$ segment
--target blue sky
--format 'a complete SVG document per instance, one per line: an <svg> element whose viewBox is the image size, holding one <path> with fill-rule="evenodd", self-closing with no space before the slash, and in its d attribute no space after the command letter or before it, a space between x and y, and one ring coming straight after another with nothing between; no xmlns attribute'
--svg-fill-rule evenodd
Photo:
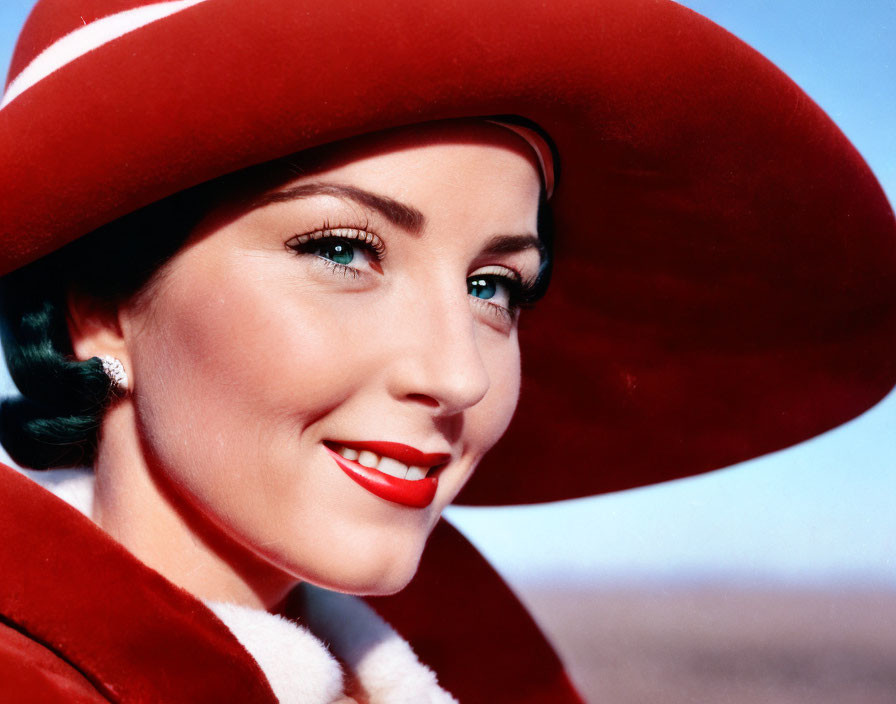
<svg viewBox="0 0 896 704"><path fill-rule="evenodd" d="M512 581L544 579L619 580L684 580L705 579L770 580L786 583L872 582L896 587L896 393L859 419L803 445L712 474L613 495L536 507L497 509L450 509L449 516ZM763 52L802 86L836 121L870 163L893 203L896 189L896 4L891 0L817 0L813 3L802 0L691 0L683 4L706 15ZM33 3L7 0L0 5L0 65L7 66L17 32Z"/></svg>

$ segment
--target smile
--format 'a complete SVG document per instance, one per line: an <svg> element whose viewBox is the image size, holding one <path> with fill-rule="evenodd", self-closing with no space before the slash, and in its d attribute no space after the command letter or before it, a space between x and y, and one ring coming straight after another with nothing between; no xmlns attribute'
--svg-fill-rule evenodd
<svg viewBox="0 0 896 704"><path fill-rule="evenodd" d="M450 453L423 453L416 449L400 443L372 441L346 444L326 442L325 447L338 466L358 484L380 498L414 508L424 508L432 504L438 485L438 478L435 471L451 459Z"/></svg>

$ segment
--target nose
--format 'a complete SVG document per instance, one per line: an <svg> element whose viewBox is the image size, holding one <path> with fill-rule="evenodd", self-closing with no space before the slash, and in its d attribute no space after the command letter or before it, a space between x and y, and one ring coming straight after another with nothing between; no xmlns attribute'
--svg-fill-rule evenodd
<svg viewBox="0 0 896 704"><path fill-rule="evenodd" d="M455 415L475 405L484 398L491 384L480 346L476 326L465 289L441 295L430 289L404 308L401 324L403 333L395 337L394 354L389 384L390 391L394 397L433 408L441 416Z"/></svg>

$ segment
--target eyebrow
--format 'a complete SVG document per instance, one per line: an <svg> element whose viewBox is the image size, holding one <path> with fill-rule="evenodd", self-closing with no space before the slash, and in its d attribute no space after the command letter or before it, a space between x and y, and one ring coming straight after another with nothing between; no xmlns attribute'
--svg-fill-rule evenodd
<svg viewBox="0 0 896 704"><path fill-rule="evenodd" d="M412 233L422 232L426 222L424 214L414 207L384 196L353 186L341 184L310 183L263 195L253 204L257 207L309 197L324 195L347 198L379 212L392 223ZM492 254L515 253L532 249L537 251L543 263L547 256L545 245L539 237L533 234L507 234L496 236L489 240L483 248L482 254Z"/></svg>
<svg viewBox="0 0 896 704"><path fill-rule="evenodd" d="M315 196L324 195L350 199L381 214L392 223L411 233L419 233L424 227L426 219L422 212L411 206L392 199L354 186L337 184L310 183L267 194L258 199L254 205L258 207L274 203L278 203Z"/></svg>
<svg viewBox="0 0 896 704"><path fill-rule="evenodd" d="M539 237L533 234L513 234L509 235L499 235L489 240L483 248L482 253L487 254L515 253L531 249L535 249L538 253L541 260L544 261L547 254L545 246Z"/></svg>

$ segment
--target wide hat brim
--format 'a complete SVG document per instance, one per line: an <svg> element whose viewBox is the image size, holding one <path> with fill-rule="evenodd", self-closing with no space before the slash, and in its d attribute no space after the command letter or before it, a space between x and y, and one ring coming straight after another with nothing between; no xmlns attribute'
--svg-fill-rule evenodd
<svg viewBox="0 0 896 704"><path fill-rule="evenodd" d="M518 115L536 123L554 140L561 167L553 203L557 231L555 272L549 295L521 321L524 376L520 408L507 434L485 460L459 499L470 504L505 504L557 500L638 486L715 469L792 445L844 422L875 404L896 382L896 228L891 210L873 175L840 131L796 85L760 55L710 21L674 3L652 0L385 2L252 0L203 0L70 60L22 92L0 111L0 273L8 272L130 211L202 181L263 161L354 135L418 122L467 116ZM81 25L146 2L99 0L77 4L46 0L38 4L22 33L10 74L13 79L46 47Z"/></svg>

